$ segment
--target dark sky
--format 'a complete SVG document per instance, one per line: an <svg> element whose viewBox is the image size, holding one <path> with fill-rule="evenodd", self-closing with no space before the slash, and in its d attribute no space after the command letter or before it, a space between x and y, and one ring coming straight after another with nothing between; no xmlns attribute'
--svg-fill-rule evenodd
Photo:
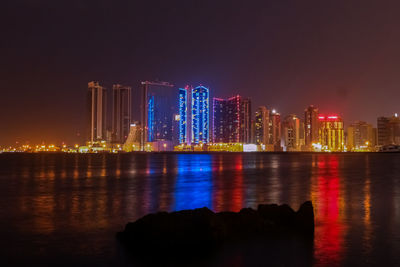
<svg viewBox="0 0 400 267"><path fill-rule="evenodd" d="M252 98L253 110L260 105L276 108L283 115L295 113L303 117L304 108L311 103L318 106L323 114L337 113L343 116L346 123L356 120L365 120L376 125L376 116L389 115L399 111L400 89L400 21L398 1L340 1L230 0L134 1L98 0L94 1L74 0L3 0L0 4L0 86L1 90L0 121L0 146L17 142L78 142L77 132L85 133L85 106L88 81L97 80L110 89L113 83L130 84L136 91L141 80L165 80L180 86L200 83L210 87L214 96L228 97L238 93Z"/></svg>

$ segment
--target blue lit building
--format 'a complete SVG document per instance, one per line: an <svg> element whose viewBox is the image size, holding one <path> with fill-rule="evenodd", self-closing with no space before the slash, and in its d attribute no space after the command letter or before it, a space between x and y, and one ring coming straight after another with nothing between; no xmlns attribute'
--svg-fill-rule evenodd
<svg viewBox="0 0 400 267"><path fill-rule="evenodd" d="M143 131L141 141L143 150L146 144L150 142L151 143L169 144L166 150L171 150L173 149L172 145L178 143L178 136L176 128L178 128L177 122L179 113L178 112L177 101L179 92L172 84L165 82L151 82L147 81L142 83L143 92L142 95L142 119Z"/></svg>
<svg viewBox="0 0 400 267"><path fill-rule="evenodd" d="M179 126L179 142L182 144L189 144L209 143L209 89L203 86L199 86L194 88L187 86L179 90L179 113L180 117Z"/></svg>
<svg viewBox="0 0 400 267"><path fill-rule="evenodd" d="M209 143L209 89L203 86L199 86L191 90L192 92L192 143L198 144L201 143Z"/></svg>
<svg viewBox="0 0 400 267"><path fill-rule="evenodd" d="M189 116L187 107L191 105L188 102L188 95L189 97L191 91L189 86L184 87L186 88L180 88L179 91L179 143L182 144L190 144L189 121L191 116Z"/></svg>

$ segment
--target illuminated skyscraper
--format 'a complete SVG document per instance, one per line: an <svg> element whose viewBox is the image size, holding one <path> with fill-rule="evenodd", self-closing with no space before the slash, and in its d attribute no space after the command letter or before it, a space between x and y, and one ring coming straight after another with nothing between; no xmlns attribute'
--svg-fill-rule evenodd
<svg viewBox="0 0 400 267"><path fill-rule="evenodd" d="M193 89L190 85L183 88L179 88L179 144L189 144L209 143L209 127L210 129L209 120L209 89L203 86L199 86Z"/></svg>
<svg viewBox="0 0 400 267"><path fill-rule="evenodd" d="M312 147L312 143L318 143L319 139L319 132L318 109L312 105L305 109L304 125L305 131L305 146L309 149L313 148Z"/></svg>
<svg viewBox="0 0 400 267"><path fill-rule="evenodd" d="M378 145L382 146L385 145L400 145L400 119L396 112L396 114L391 117L379 117L377 122L378 126Z"/></svg>
<svg viewBox="0 0 400 267"><path fill-rule="evenodd" d="M115 84L113 87L113 106L112 123L113 141L122 145L126 140L129 134L130 129L131 117L131 108L132 110L131 101L131 87L123 86L119 84Z"/></svg>
<svg viewBox="0 0 400 267"><path fill-rule="evenodd" d="M300 141L299 146L301 147L299 147L302 152L305 148L305 127L304 122L301 118L300 120L300 124L299 137L299 143Z"/></svg>
<svg viewBox="0 0 400 267"><path fill-rule="evenodd" d="M378 144L379 146L388 145L389 143L388 123L390 119L391 118L385 117L378 117L377 122L378 140Z"/></svg>
<svg viewBox="0 0 400 267"><path fill-rule="evenodd" d="M240 118L241 119L240 124L240 136L241 134L240 142L245 143L251 143L251 102L249 98L242 98L240 102L240 111L241 115Z"/></svg>
<svg viewBox="0 0 400 267"><path fill-rule="evenodd" d="M225 120L226 112L227 107L226 106L227 104L225 99L215 98L213 98L213 143L228 143L228 138L227 133L228 131L224 127L228 124Z"/></svg>
<svg viewBox="0 0 400 267"><path fill-rule="evenodd" d="M400 119L396 113L395 115L391 117L388 123L388 130L389 136L388 134L389 140L389 144L396 145L400 145Z"/></svg>
<svg viewBox="0 0 400 267"><path fill-rule="evenodd" d="M254 123L255 130L254 128L255 134L255 143L259 145L263 144L264 145L268 144L268 140L269 136L268 132L269 130L269 113L268 109L264 106L261 106L256 110L255 115L255 125Z"/></svg>
<svg viewBox="0 0 400 267"><path fill-rule="evenodd" d="M239 95L226 99L213 98L213 143L250 143L251 135L251 104L250 99L245 99Z"/></svg>
<svg viewBox="0 0 400 267"><path fill-rule="evenodd" d="M372 125L362 121L356 121L350 125L347 129L347 151L356 151L362 149L372 149L376 144L376 137L375 130Z"/></svg>
<svg viewBox="0 0 400 267"><path fill-rule="evenodd" d="M171 145L178 142L178 124L177 122L179 118L178 111L179 91L171 84L167 82L152 82L146 81L141 83L143 91L142 98L142 123L144 131L143 131L141 143L144 151L144 145L148 142L165 142L169 142Z"/></svg>
<svg viewBox="0 0 400 267"><path fill-rule="evenodd" d="M269 139L267 148L267 150L280 151L282 150L281 141L281 118L280 114L276 112L277 111L273 109L270 113L269 116L269 131L268 129Z"/></svg>
<svg viewBox="0 0 400 267"><path fill-rule="evenodd" d="M179 91L179 143L182 144L190 144L191 142L191 133L190 129L191 115L191 108L190 110L191 104L190 102L191 98L191 87L189 86L184 87L186 88L180 88Z"/></svg>
<svg viewBox="0 0 400 267"><path fill-rule="evenodd" d="M292 114L285 118L282 129L283 131L282 137L286 152L287 151L299 151L300 149L300 120L296 115Z"/></svg>
<svg viewBox="0 0 400 267"><path fill-rule="evenodd" d="M106 115L106 111L107 95L106 88L102 87L98 82L94 81L88 83L88 92L87 103L89 119L88 120L89 125L88 126L89 131L88 136L89 141L92 143L99 141L103 141L106 140L106 122L107 120Z"/></svg>
<svg viewBox="0 0 400 267"><path fill-rule="evenodd" d="M192 110L192 123L191 128L192 134L192 138L191 142L195 144L204 143L209 143L209 89L203 86L198 86L192 90L192 98L191 102Z"/></svg>
<svg viewBox="0 0 400 267"><path fill-rule="evenodd" d="M320 122L319 131L319 143L323 151L344 151L344 127L343 122L341 118L337 116L319 116L319 124Z"/></svg>

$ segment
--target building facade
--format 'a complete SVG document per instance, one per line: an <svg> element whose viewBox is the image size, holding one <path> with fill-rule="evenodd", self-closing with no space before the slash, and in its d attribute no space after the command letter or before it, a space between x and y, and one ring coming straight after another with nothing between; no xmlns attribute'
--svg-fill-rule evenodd
<svg viewBox="0 0 400 267"><path fill-rule="evenodd" d="M269 131L268 129L269 139L267 147L266 145L266 150L271 151L280 151L282 150L281 141L281 115L273 109L270 113L269 116Z"/></svg>
<svg viewBox="0 0 400 267"><path fill-rule="evenodd" d="M140 151L141 128L137 123L132 123L130 126L130 131L128 136L123 146L123 149L125 152Z"/></svg>
<svg viewBox="0 0 400 267"><path fill-rule="evenodd" d="M126 140L128 136L130 131L131 117L132 108L131 101L132 101L131 96L131 87L125 86L118 84L113 84L113 105L112 124L113 142L123 144Z"/></svg>
<svg viewBox="0 0 400 267"><path fill-rule="evenodd" d="M199 86L192 89L191 109L192 117L191 121L192 125L191 126L192 138L191 142L195 144L205 143L209 143L209 89L203 86Z"/></svg>
<svg viewBox="0 0 400 267"><path fill-rule="evenodd" d="M340 117L336 116L319 116L319 142L322 151L329 151L333 152L344 151L345 146L344 139L344 126L343 121Z"/></svg>
<svg viewBox="0 0 400 267"><path fill-rule="evenodd" d="M173 145L178 143L178 127L179 115L178 111L179 91L171 84L167 82L152 82L146 81L141 83L142 87L142 113L141 124L143 127L141 142L142 150L145 150L146 143L162 142L163 144L167 144L168 149L173 149ZM150 145L154 147L158 147L158 145Z"/></svg>
<svg viewBox="0 0 400 267"><path fill-rule="evenodd" d="M287 116L286 116L283 122L282 127L282 136L283 142L285 149L285 151L300 151L301 147L300 136L300 120L296 115L292 114Z"/></svg>
<svg viewBox="0 0 400 267"><path fill-rule="evenodd" d="M269 128L269 111L265 106L261 106L256 110L255 114L254 131L254 140L257 145L264 145L268 144L269 132L268 134Z"/></svg>
<svg viewBox="0 0 400 267"><path fill-rule="evenodd" d="M240 141L241 143L245 143L247 144L252 142L251 135L252 137L251 131L252 127L251 122L252 124L251 115L251 102L249 98L241 98L240 103L240 113L241 111L240 119L240 136L241 134Z"/></svg>
<svg viewBox="0 0 400 267"><path fill-rule="evenodd" d="M312 148L312 144L314 143L318 143L319 139L319 125L320 125L318 117L319 117L319 113L318 108L317 108L312 105L305 109L304 124L305 136L304 134L305 146L306 150L311 150Z"/></svg>
<svg viewBox="0 0 400 267"><path fill-rule="evenodd" d="M250 99L244 98L239 95L227 99L213 98L213 143L251 143L251 104Z"/></svg>
<svg viewBox="0 0 400 267"><path fill-rule="evenodd" d="M388 139L389 141L388 125L390 118L386 117L378 117L377 122L378 141L378 145L380 146L387 145L389 144Z"/></svg>
<svg viewBox="0 0 400 267"><path fill-rule="evenodd" d="M228 140L228 132L225 128L225 125L229 124L225 121L226 104L227 106L226 101L227 100L218 98L213 98L213 118L212 122L213 124L212 128L213 128L212 142L215 143L229 143Z"/></svg>
<svg viewBox="0 0 400 267"><path fill-rule="evenodd" d="M205 144L210 142L210 127L209 118L210 114L209 101L209 89L203 86L199 86L195 88L187 86L184 88L179 88L179 143L188 145L195 144Z"/></svg>
<svg viewBox="0 0 400 267"><path fill-rule="evenodd" d="M394 145L400 145L400 119L396 113L395 115L391 117L388 123L388 130L389 144Z"/></svg>
<svg viewBox="0 0 400 267"><path fill-rule="evenodd" d="M376 137L375 130L372 125L362 121L357 121L347 126L347 150L350 151L373 150L376 145Z"/></svg>
<svg viewBox="0 0 400 267"><path fill-rule="evenodd" d="M180 88L179 91L179 143L182 144L191 144L191 100L191 92L192 88L189 86L184 87L186 88Z"/></svg>
<svg viewBox="0 0 400 267"><path fill-rule="evenodd" d="M92 144L96 142L105 141L107 137L107 118L106 113L107 99L107 95L106 88L101 86L98 81L93 81L88 83L88 94L87 99L88 117L88 141L92 143Z"/></svg>
<svg viewBox="0 0 400 267"><path fill-rule="evenodd" d="M400 145L400 119L396 113L391 117L379 117L377 120L378 144L379 146L392 145Z"/></svg>

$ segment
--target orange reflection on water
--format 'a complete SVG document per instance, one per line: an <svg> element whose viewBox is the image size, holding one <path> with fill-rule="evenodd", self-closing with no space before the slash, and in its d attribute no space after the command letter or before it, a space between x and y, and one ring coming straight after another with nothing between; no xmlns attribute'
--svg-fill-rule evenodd
<svg viewBox="0 0 400 267"><path fill-rule="evenodd" d="M219 172L223 172L224 170L224 164L222 155L219 155L218 160L218 168Z"/></svg>
<svg viewBox="0 0 400 267"><path fill-rule="evenodd" d="M91 178L92 176L92 158L90 154L88 158L87 169L86 176L87 178Z"/></svg>
<svg viewBox="0 0 400 267"><path fill-rule="evenodd" d="M339 264L343 255L343 245L345 232L344 223L344 212L345 206L343 196L345 192L341 192L341 179L339 169L338 155L316 155L313 164L315 166L313 172L311 191L311 198L315 206L316 229L315 244L315 256L317 263L333 265ZM324 262L319 262L322 258Z"/></svg>
<svg viewBox="0 0 400 267"><path fill-rule="evenodd" d="M117 155L116 164L115 177L118 178L120 178L121 174L121 167L120 156L119 154Z"/></svg>
<svg viewBox="0 0 400 267"><path fill-rule="evenodd" d="M78 179L79 175L79 161L78 154L76 154L75 157L74 161L75 161L73 173L73 176L74 180Z"/></svg>
<svg viewBox="0 0 400 267"><path fill-rule="evenodd" d="M372 224L371 221L371 190L370 169L369 158L367 155L366 159L365 170L366 179L363 191L364 193L364 198L363 202L364 210L364 226L365 228L363 238L363 243L364 251L369 254L372 249L372 242L371 238L373 230Z"/></svg>
<svg viewBox="0 0 400 267"><path fill-rule="evenodd" d="M280 167L280 163L279 158L277 155L273 155L270 164L270 171L271 171L269 179L270 179L270 186L268 199L268 203L280 203L281 187L281 182L278 171Z"/></svg>
<svg viewBox="0 0 400 267"><path fill-rule="evenodd" d="M54 223L54 212L55 204L54 195L51 194L47 195L42 195L32 198L32 207L35 211L36 215L33 221L33 225L34 231L40 233L44 234L48 234L54 231L55 226Z"/></svg>

